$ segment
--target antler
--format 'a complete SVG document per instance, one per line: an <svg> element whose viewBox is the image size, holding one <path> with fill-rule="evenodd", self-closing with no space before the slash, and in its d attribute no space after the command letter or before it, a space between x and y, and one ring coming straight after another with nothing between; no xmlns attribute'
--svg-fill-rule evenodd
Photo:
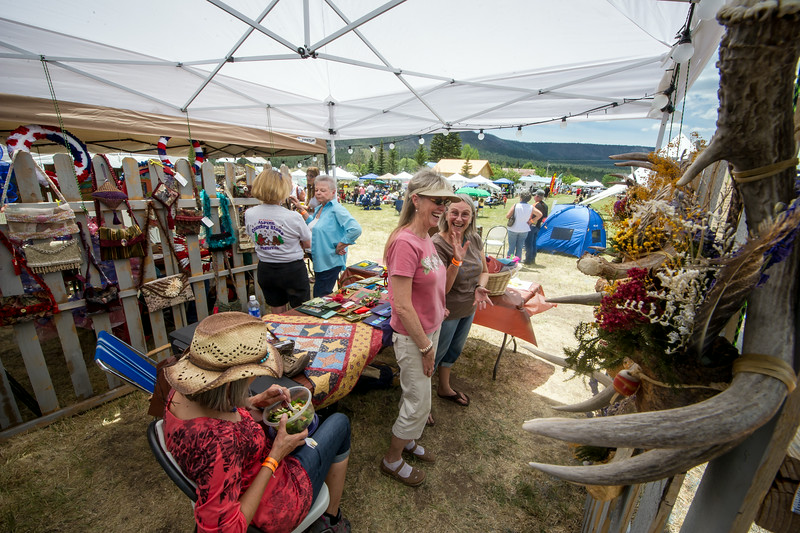
<svg viewBox="0 0 800 533"><path fill-rule="evenodd" d="M685 448L670 450L652 450L623 460L600 465L584 466L562 466L530 462L529 466L571 482L595 485L626 485L658 480L680 473L720 455L733 448L740 441L735 441L721 445L693 448Z"/></svg>
<svg viewBox="0 0 800 533"><path fill-rule="evenodd" d="M687 170L679 184L684 185L714 161L727 160L738 170L760 169L795 157L791 103L795 68L800 50L800 0L768 1L739 0L735 5L722 7L717 19L728 27L719 50L720 85L718 129L709 146ZM568 441L610 447L648 448L652 450L638 456L605 465L586 467L563 467L531 463L533 467L576 482L596 484L629 484L663 478L715 457L732 448L773 416L786 396L787 387L781 380L756 372L740 371L727 390L705 401L686 407L662 411L583 420L545 419L526 421L523 426L528 431ZM754 290L749 299L741 353L768 354L790 366L794 363L795 332L798 295L798 266L800 262L800 242L795 242L795 247L787 259L771 268L767 282ZM773 207L780 203L788 205L793 197L794 169L788 168L757 180L738 183L750 232L756 235L761 222L771 220ZM757 79L751 74L757 71L762 75Z"/></svg>

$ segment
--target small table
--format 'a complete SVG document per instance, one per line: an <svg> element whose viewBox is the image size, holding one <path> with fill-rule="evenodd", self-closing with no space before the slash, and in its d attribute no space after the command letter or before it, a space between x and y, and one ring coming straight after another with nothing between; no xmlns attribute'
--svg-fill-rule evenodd
<svg viewBox="0 0 800 533"><path fill-rule="evenodd" d="M485 308L476 312L473 323L504 333L503 341L497 356L493 371L493 380L496 379L496 374L500 359L510 336L516 353L516 337L537 345L531 321L531 316L545 311L555 306L556 304L546 302L543 288L537 283L531 283L527 289L513 288L506 288L504 294L490 297L494 305Z"/></svg>
<svg viewBox="0 0 800 533"><path fill-rule="evenodd" d="M312 360L304 372L292 378L312 391L312 401L316 408L323 408L336 402L351 392L365 368L374 358L382 346L382 334L380 330L359 322L352 323L339 317L323 319L303 314L296 311L290 311L279 315L272 314L263 316L263 320L281 340L289 339L294 340L296 350L309 351L312 356Z"/></svg>
<svg viewBox="0 0 800 533"><path fill-rule="evenodd" d="M362 323L352 323L337 317L325 320L291 310L281 315L266 315L262 319L281 340L290 339L295 340L295 349L312 352L312 361L304 372L291 378L269 378L257 379L250 387L254 393L261 392L275 382L288 387L299 385L307 386L312 392L312 401L316 408L323 408L336 402L351 392L365 367L372 361L382 346L382 331ZM197 322L171 333L170 337L175 353L180 353L190 345Z"/></svg>

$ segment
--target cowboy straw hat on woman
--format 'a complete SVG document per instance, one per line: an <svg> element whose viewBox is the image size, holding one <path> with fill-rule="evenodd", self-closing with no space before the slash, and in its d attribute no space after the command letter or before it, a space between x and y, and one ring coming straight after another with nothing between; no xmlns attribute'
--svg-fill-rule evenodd
<svg viewBox="0 0 800 533"><path fill-rule="evenodd" d="M269 341L267 326L260 320L250 315L240 312L223 312L208 317L200 322L195 331L190 347L179 361L165 370L166 379L172 388L184 395L204 392L234 381L254 376L267 375L279 378L283 372L282 358Z"/></svg>

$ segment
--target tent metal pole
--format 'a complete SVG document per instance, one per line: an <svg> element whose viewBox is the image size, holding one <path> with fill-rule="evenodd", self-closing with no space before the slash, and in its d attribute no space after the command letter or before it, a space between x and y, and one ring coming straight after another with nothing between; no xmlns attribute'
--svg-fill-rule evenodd
<svg viewBox="0 0 800 533"><path fill-rule="evenodd" d="M329 125L330 143L332 168L332 176L336 181L336 152L335 137L336 133L335 122L334 110L335 104L334 102L328 102L329 114Z"/></svg>
<svg viewBox="0 0 800 533"><path fill-rule="evenodd" d="M187 109L188 107L219 72L222 68L238 49L250 36L254 30L254 27L249 27L235 44L234 44L226 55L208 75L197 89L186 102L182 108L183 109ZM257 20L259 24L272 9L277 2L277 0L275 0L262 12Z"/></svg>
<svg viewBox="0 0 800 533"><path fill-rule="evenodd" d="M654 151L657 152L661 149L667 124L669 123L670 114L668 111L663 112L660 126L656 142Z"/></svg>
<svg viewBox="0 0 800 533"><path fill-rule="evenodd" d="M314 52L320 48L328 44L365 23L383 14L407 0L392 0L370 12L328 36L314 44L309 49L310 52ZM335 7L333 3L329 1L328 3L331 7Z"/></svg>
<svg viewBox="0 0 800 533"><path fill-rule="evenodd" d="M295 52L297 51L298 47L285 39L264 27L259 23L240 12L230 6L219 0L207 0L207 1L236 18L274 40L289 49ZM264 10L269 12L279 0L275 0Z"/></svg>

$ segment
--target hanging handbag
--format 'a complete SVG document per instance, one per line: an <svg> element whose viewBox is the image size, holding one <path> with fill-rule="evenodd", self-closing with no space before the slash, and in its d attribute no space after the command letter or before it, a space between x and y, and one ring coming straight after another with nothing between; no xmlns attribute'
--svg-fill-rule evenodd
<svg viewBox="0 0 800 533"><path fill-rule="evenodd" d="M49 184L50 188L61 203L54 206L44 206L40 204L33 204L17 203L5 204L10 179L6 179L3 187L2 208L5 214L10 238L20 241L32 239L49 239L71 235L78 231L75 221L75 214L60 191L46 172L36 165L37 174L43 175ZM8 170L8 174L10 177L17 155L22 151L16 151L13 155L12 162Z"/></svg>
<svg viewBox="0 0 800 533"><path fill-rule="evenodd" d="M181 273L161 278L142 284L140 288L142 294L149 312L154 312L172 306L194 300L194 295L188 277L185 273Z"/></svg>
<svg viewBox="0 0 800 533"><path fill-rule="evenodd" d="M116 229L100 226L98 228L98 233L102 261L118 259L125 259L133 257L144 257L145 253L145 248L144 244L146 237L134 219L134 223L131 227ZM98 225L102 219L98 216ZM128 213L133 216L132 210Z"/></svg>
<svg viewBox="0 0 800 533"><path fill-rule="evenodd" d="M49 242L26 244L23 248L26 261L31 270L39 274L43 274L67 270L79 269L82 264L82 257L77 239L64 240L54 240Z"/></svg>
<svg viewBox="0 0 800 533"><path fill-rule="evenodd" d="M255 251L255 244L252 236L248 234L246 227L241 222L238 209L234 203L233 208L233 212L231 215L237 236L237 248L240 253L250 253ZM228 197L232 197L226 185L225 192Z"/></svg>
<svg viewBox="0 0 800 533"><path fill-rule="evenodd" d="M186 272L168 276L144 283L144 263L140 268L137 286L142 294L149 312L154 312L172 306L194 300L194 294ZM172 253L173 257L177 256L169 234L156 216L155 218L161 234L162 240L166 242ZM150 208L148 208L148 224L150 219Z"/></svg>
<svg viewBox="0 0 800 533"><path fill-rule="evenodd" d="M238 228L238 251L241 253L250 253L255 251L255 244L252 238L244 226Z"/></svg>
<svg viewBox="0 0 800 533"><path fill-rule="evenodd" d="M202 211L194 209L179 208L175 217L175 225L176 233L183 235L199 235L202 228L202 220L203 218Z"/></svg>
<svg viewBox="0 0 800 533"><path fill-rule="evenodd" d="M105 166L101 165L100 166L106 180L100 187L96 187L96 175L93 174L93 186L94 190L91 194L93 198L114 211L113 223L117 224L121 224L116 211L119 205L128 200L127 194L119 188L117 176L107 158L104 154L99 154L105 163ZM92 171L96 172L94 164Z"/></svg>
<svg viewBox="0 0 800 533"><path fill-rule="evenodd" d="M163 182L159 182L152 194L152 198L160 203L164 207L167 221L167 226L170 230L175 228L175 216L174 218L175 204L180 196L179 191L167 185Z"/></svg>
<svg viewBox="0 0 800 533"><path fill-rule="evenodd" d="M213 251L224 251L232 247L236 240L236 236L234 235L228 206L228 197L223 193L218 192L217 196L220 200L219 213L220 229L220 233L214 234L209 230L206 239L206 243L209 249ZM205 190L201 190L201 196L204 216L211 219L211 212L210 199Z"/></svg>
<svg viewBox="0 0 800 533"><path fill-rule="evenodd" d="M146 237L141 230L127 198L122 201L126 204L128 213L131 219L132 225L126 228L111 228L104 226L104 218L101 211L99 198L95 198L94 202L97 222L101 260L127 259L133 257L145 257L145 248L144 244ZM91 171L92 182L94 191L97 191L97 180L95 166L94 164ZM115 210L114 215L114 223L120 223Z"/></svg>
<svg viewBox="0 0 800 533"><path fill-rule="evenodd" d="M85 277L81 280L84 288L83 295L85 302L87 314L96 314L106 312L110 312L121 306L119 298L119 287L117 283L111 282L97 263L91 247L85 240L82 226L78 222L80 238L88 258ZM100 287L91 286L91 266L94 266L102 279Z"/></svg>
<svg viewBox="0 0 800 533"><path fill-rule="evenodd" d="M193 176L192 182L194 197L197 204L197 209L183 208L178 208L175 218L175 225L176 233L183 235L200 235L202 228L202 223L203 215L200 203L200 196L197 188L196 181Z"/></svg>
<svg viewBox="0 0 800 533"><path fill-rule="evenodd" d="M0 326L12 325L52 315L58 311L58 306L50 289L41 277L29 268L24 258L17 250L5 234L0 231L0 240L11 254L15 271L19 276L21 272L20 268L24 269L41 288L31 292L18 295L0 296Z"/></svg>
<svg viewBox="0 0 800 533"><path fill-rule="evenodd" d="M165 207L166 209L170 209L180 196L180 193L176 190L168 186L162 182L159 182L152 193L152 197Z"/></svg>
<svg viewBox="0 0 800 533"><path fill-rule="evenodd" d="M516 218L516 206L514 207L514 211L512 214L509 218L507 222L507 226L510 227L514 225Z"/></svg>

